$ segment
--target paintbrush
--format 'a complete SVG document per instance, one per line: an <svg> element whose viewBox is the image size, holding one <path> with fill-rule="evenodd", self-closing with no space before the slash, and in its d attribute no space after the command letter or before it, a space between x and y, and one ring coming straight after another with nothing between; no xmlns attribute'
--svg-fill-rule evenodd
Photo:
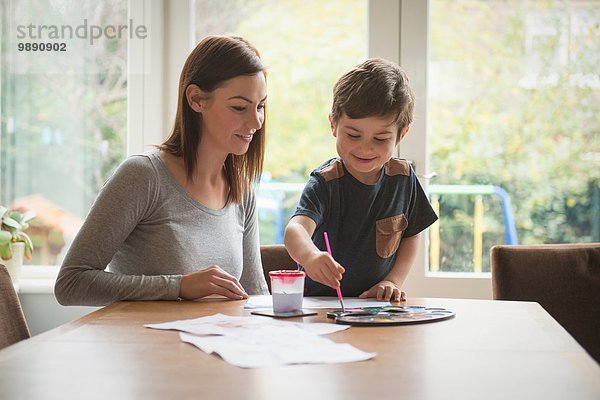
<svg viewBox="0 0 600 400"><path fill-rule="evenodd" d="M327 251L331 257L333 257L329 241L327 232L324 232L324 238L327 250ZM336 290L341 306L342 312L345 312L345 310L342 296L341 292L340 287L337 287Z"/></svg>

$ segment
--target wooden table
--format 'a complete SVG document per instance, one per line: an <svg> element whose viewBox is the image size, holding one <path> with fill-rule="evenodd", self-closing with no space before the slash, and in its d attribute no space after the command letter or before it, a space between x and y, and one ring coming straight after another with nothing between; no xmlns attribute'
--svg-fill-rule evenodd
<svg viewBox="0 0 600 400"><path fill-rule="evenodd" d="M196 302L124 302L111 305L65 325L0 351L0 399L278 399L416 399L600 399L600 367L575 341L570 335L536 303L449 299L410 299L408 304L443 307L456 312L456 317L449 320L418 325L383 327L355 327L328 336L334 341L349 343L363 350L378 353L374 359L357 363L325 365L295 365L275 368L253 369L238 368L181 341L176 332L147 329L142 324L193 318L221 312L230 315L248 315L241 302L208 299ZM327 321L323 309L318 315L294 320L303 322Z"/></svg>

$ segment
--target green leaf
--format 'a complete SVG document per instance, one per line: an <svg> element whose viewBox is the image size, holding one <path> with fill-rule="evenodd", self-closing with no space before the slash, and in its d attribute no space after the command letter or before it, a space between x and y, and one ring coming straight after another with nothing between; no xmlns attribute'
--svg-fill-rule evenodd
<svg viewBox="0 0 600 400"><path fill-rule="evenodd" d="M35 212L31 211L26 211L22 216L22 218L20 222L21 224L25 224L34 218L35 218L36 214Z"/></svg>
<svg viewBox="0 0 600 400"><path fill-rule="evenodd" d="M25 250L24 255L27 260L30 260L32 257L33 248L33 244L31 239L26 233L22 232L21 231L18 235L19 242L20 241L21 241L25 243Z"/></svg>
<svg viewBox="0 0 600 400"><path fill-rule="evenodd" d="M2 224L3 224L16 230L21 230L22 228L21 224L11 217L5 216L2 220Z"/></svg>
<svg viewBox="0 0 600 400"><path fill-rule="evenodd" d="M0 246L4 246L7 244L11 243L12 236L9 232L5 231L0 231Z"/></svg>
<svg viewBox="0 0 600 400"><path fill-rule="evenodd" d="M32 254L33 250L32 247L26 246L25 245L24 254L24 259L28 261L32 259Z"/></svg>
<svg viewBox="0 0 600 400"><path fill-rule="evenodd" d="M4 244L0 244L0 258L6 260L11 259L12 257L12 251L11 242L9 242Z"/></svg>
<svg viewBox="0 0 600 400"><path fill-rule="evenodd" d="M22 221L23 215L21 212L15 210L11 210L9 214L10 218L11 218L20 223Z"/></svg>

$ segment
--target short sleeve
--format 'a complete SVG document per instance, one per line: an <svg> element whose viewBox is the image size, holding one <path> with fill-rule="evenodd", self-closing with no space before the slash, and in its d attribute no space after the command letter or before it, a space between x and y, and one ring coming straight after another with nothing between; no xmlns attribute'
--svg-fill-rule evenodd
<svg viewBox="0 0 600 400"><path fill-rule="evenodd" d="M319 225L324 221L326 213L326 185L324 180L315 172L313 172L310 177L302 193L293 216L302 215L309 217L315 222L317 226Z"/></svg>
<svg viewBox="0 0 600 400"><path fill-rule="evenodd" d="M410 201L407 213L409 224L404 234L405 238L416 235L427 228L437 220L438 218L435 212L431 206L428 198L419 182L415 173L411 168L410 176L412 189Z"/></svg>

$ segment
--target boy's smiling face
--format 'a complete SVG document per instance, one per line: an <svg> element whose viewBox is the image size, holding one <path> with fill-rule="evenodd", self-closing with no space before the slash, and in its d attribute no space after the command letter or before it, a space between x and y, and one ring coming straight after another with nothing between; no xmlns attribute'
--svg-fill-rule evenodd
<svg viewBox="0 0 600 400"><path fill-rule="evenodd" d="M376 183L383 165L390 160L398 143L397 138L398 127L394 115L385 117L375 116L353 119L344 114L335 123L330 116L330 123L333 134L336 139L336 149L346 168L354 177L363 183L368 184ZM406 128L401 136L405 135L409 128Z"/></svg>

